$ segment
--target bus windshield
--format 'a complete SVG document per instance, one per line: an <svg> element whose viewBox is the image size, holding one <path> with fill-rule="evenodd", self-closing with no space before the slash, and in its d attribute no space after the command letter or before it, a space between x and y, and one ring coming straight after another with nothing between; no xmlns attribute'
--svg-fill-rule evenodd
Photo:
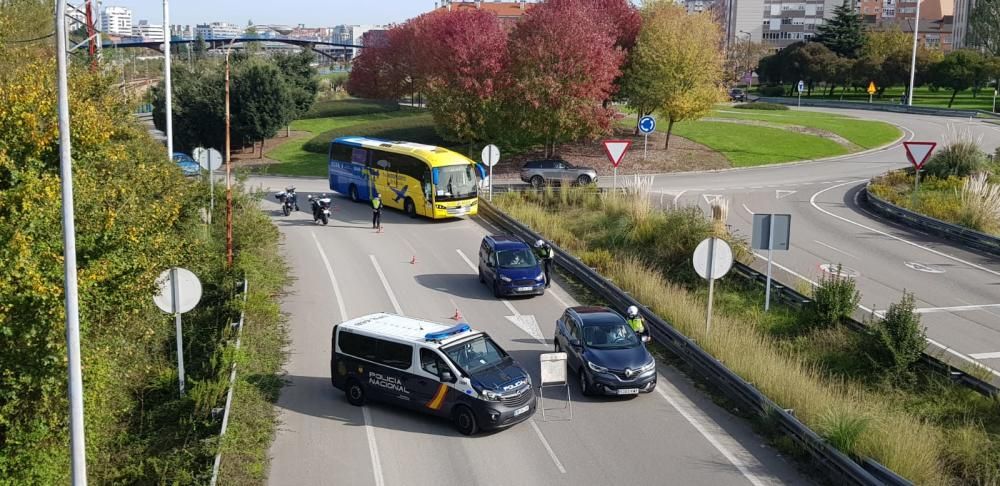
<svg viewBox="0 0 1000 486"><path fill-rule="evenodd" d="M434 168L436 178L436 183L435 200L440 202L462 200L477 197L477 191L476 176L474 168L471 164L461 164Z"/></svg>

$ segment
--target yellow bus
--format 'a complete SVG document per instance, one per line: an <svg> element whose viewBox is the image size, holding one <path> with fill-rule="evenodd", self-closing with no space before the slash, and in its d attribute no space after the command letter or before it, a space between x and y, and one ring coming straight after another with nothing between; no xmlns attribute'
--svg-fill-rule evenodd
<svg viewBox="0 0 1000 486"><path fill-rule="evenodd" d="M370 201L377 192L385 206L402 210L413 217L424 216L435 219L478 214L477 174L482 177L482 167L471 160L455 152L439 147L408 142L388 141L363 137L342 137L332 140L329 151L329 186L331 190L348 196L355 201Z"/></svg>

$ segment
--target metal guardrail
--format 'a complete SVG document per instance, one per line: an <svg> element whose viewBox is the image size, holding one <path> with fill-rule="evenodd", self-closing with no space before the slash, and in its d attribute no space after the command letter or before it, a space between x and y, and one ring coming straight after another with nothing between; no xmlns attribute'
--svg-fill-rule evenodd
<svg viewBox="0 0 1000 486"><path fill-rule="evenodd" d="M772 417L788 435L820 464L847 484L909 486L909 482L881 466L871 472L831 445L787 411L764 395L751 384L740 377L698 346L695 342L675 329L671 324L650 311L638 301L567 252L553 244L555 263L610 304L619 308L635 305L642 310L647 319L652 337L660 344L682 359L729 397L744 404L759 415ZM491 220L503 229L528 241L538 240L541 236L497 209L485 200L480 200L480 215Z"/></svg>
<svg viewBox="0 0 1000 486"><path fill-rule="evenodd" d="M219 437L220 445L214 460L210 486L216 486L221 460L222 451L221 448L221 441L225 434L228 426L229 417L234 391L234 385L236 377L236 362L234 361L231 367L228 390ZM235 349L239 350L241 343L241 335L244 323L245 315L245 310L241 310L238 322L234 323L236 326L236 336ZM246 303L248 292L248 281L244 278L243 285L243 302Z"/></svg>
<svg viewBox="0 0 1000 486"><path fill-rule="evenodd" d="M870 180L862 194L862 199L877 213L892 220L932 233L995 256L1000 256L1000 238L949 223L899 207L871 193L869 189Z"/></svg>
<svg viewBox="0 0 1000 486"><path fill-rule="evenodd" d="M822 100L803 98L800 106L835 108L880 111L926 115L956 117L974 117L978 115L993 117L1000 117L1000 115L981 110L968 110L937 108L918 106L910 106L893 103L873 103L831 100ZM756 97L754 101L775 103L789 105L798 105L800 100L796 97Z"/></svg>

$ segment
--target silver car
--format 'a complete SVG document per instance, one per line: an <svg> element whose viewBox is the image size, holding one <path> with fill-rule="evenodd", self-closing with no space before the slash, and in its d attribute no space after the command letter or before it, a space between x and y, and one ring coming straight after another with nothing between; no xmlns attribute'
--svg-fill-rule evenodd
<svg viewBox="0 0 1000 486"><path fill-rule="evenodd" d="M520 171L520 177L523 182L529 183L537 189L551 183L584 185L597 182L598 175L593 168L575 166L566 161L557 159L549 159L547 160L536 160L527 162Z"/></svg>

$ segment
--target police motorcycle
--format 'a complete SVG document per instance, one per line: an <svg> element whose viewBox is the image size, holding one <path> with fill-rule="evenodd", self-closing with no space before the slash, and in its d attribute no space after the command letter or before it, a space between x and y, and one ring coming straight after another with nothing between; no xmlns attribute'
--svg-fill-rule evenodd
<svg viewBox="0 0 1000 486"><path fill-rule="evenodd" d="M275 197L282 206L282 211L285 216L288 216L292 210L298 211L299 209L297 202L297 197L294 186L288 186L282 191L275 193Z"/></svg>
<svg viewBox="0 0 1000 486"><path fill-rule="evenodd" d="M322 194L319 196L311 196L313 195L306 196L311 203L314 222L321 221L323 225L327 225L331 214L331 198L326 194Z"/></svg>

